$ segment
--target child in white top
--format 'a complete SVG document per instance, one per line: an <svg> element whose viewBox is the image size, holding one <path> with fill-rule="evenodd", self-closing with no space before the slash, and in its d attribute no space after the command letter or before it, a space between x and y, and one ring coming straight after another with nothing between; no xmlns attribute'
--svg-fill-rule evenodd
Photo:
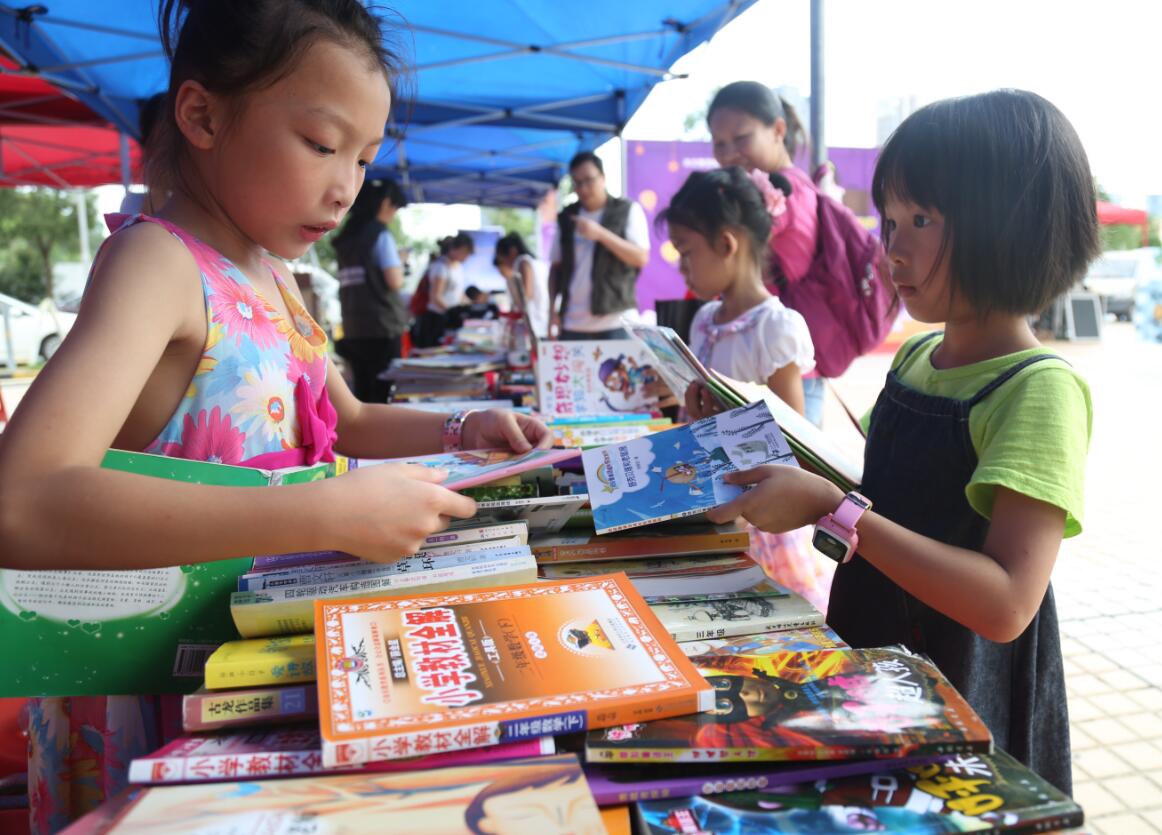
<svg viewBox="0 0 1162 835"><path fill-rule="evenodd" d="M801 414L804 408L803 375L814 367L814 350L806 322L800 314L786 307L766 290L762 280L762 262L771 228L771 216L761 191L740 167L692 173L659 218L668 225L671 242L680 254L679 268L693 294L707 302L697 313L691 326L690 347L704 365L735 379L764 384ZM824 609L829 577L826 566L806 547L803 537L795 533L775 535L766 534L753 530L751 553L776 581L798 592ZM693 385L685 392L686 410L694 420L721 410L705 387Z"/></svg>

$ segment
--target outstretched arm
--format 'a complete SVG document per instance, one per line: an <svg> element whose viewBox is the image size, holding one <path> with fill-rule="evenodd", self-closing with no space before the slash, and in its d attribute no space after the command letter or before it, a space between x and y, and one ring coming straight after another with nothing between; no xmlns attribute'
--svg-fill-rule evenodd
<svg viewBox="0 0 1162 835"><path fill-rule="evenodd" d="M641 247L603 227L600 223L590 219L578 216L575 220L576 227L579 234L604 246L626 265L639 269L643 268L647 263L649 255L649 249Z"/></svg>

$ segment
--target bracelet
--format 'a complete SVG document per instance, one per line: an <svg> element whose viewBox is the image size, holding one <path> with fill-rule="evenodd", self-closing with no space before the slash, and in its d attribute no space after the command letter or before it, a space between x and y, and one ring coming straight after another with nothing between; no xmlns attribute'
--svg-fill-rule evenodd
<svg viewBox="0 0 1162 835"><path fill-rule="evenodd" d="M445 452L454 452L462 450L464 421L476 410L462 410L449 415L443 424L442 435L443 448Z"/></svg>

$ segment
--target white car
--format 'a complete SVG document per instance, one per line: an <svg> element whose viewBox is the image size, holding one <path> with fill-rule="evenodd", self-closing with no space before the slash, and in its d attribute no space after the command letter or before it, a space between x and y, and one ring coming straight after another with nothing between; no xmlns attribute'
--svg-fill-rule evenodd
<svg viewBox="0 0 1162 835"><path fill-rule="evenodd" d="M32 365L42 360L47 361L56 351L76 320L76 314L60 311L47 302L34 306L4 294L0 294L0 368L8 364L8 345L10 336L16 364ZM7 333L5 322L11 322L11 336Z"/></svg>
<svg viewBox="0 0 1162 835"><path fill-rule="evenodd" d="M1084 288L1101 297L1103 312L1114 315L1119 319L1128 320L1133 310L1138 287L1162 279L1162 267L1159 263L1159 247L1143 247L1139 249L1106 251L1091 265L1083 281Z"/></svg>

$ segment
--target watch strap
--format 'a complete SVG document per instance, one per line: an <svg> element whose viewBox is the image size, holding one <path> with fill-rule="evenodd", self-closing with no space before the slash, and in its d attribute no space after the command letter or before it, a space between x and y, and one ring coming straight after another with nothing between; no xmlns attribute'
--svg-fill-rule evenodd
<svg viewBox="0 0 1162 835"><path fill-rule="evenodd" d="M833 520L847 529L854 530L861 516L872 506L872 502L858 492L852 491L845 495L843 500L832 515Z"/></svg>

